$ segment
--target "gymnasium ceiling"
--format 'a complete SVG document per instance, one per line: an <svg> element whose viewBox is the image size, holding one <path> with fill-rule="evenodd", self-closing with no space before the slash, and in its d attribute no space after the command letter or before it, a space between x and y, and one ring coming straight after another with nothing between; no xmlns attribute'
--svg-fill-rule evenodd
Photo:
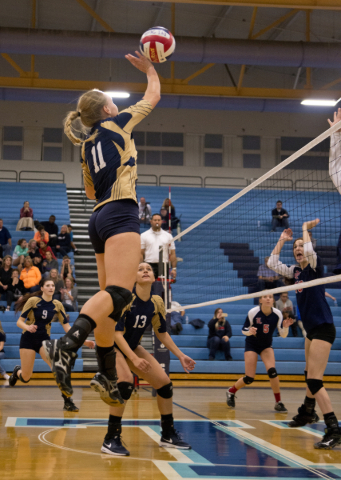
<svg viewBox="0 0 341 480"><path fill-rule="evenodd" d="M29 55L35 51L22 53L18 49L10 53L1 38L1 34L26 35L34 30L77 31L81 37L89 37L89 32L107 32L113 42L116 34L140 35L151 26L162 25L172 30L180 44L181 38L190 37L200 39L237 39L250 41L250 48L261 44L273 46L273 58L280 57L280 52L276 53L277 43L288 42L284 48L301 48L308 42L313 42L313 48L323 45L327 48L332 47L341 53L341 0L242 0L238 1L214 0L184 0L157 2L142 0L1 0L0 5L0 87L66 90L83 90L96 87L101 88L123 89L140 94L145 88L143 75L133 69L124 58L101 58L78 56L65 56L54 53ZM218 96L246 98L300 99L310 96L337 98L341 97L341 63L336 62L327 68L303 66L274 65L252 65L252 61L245 65L234 58L234 63L204 63L178 60L156 66L162 76L163 92L171 94L205 96Z"/></svg>

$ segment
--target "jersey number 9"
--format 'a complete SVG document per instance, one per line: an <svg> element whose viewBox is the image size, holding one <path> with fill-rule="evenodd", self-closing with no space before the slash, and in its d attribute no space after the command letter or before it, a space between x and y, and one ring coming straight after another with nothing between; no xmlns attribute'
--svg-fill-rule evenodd
<svg viewBox="0 0 341 480"><path fill-rule="evenodd" d="M106 166L106 164L103 157L101 142L97 142L97 157L96 154L96 147L94 146L92 147L91 152L92 154L94 167L95 173L97 173ZM98 160L97 158L98 155Z"/></svg>

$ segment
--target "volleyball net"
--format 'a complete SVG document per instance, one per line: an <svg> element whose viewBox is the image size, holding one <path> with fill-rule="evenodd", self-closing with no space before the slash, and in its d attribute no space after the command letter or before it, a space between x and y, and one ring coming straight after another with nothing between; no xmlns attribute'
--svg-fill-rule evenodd
<svg viewBox="0 0 341 480"><path fill-rule="evenodd" d="M274 272L269 271L266 266L266 260L274 248L285 226L278 226L273 224L273 214L279 200L289 215L287 221L293 232L293 238L302 237L302 229L303 223L319 217L320 222L311 232L314 249L324 263L324 278L315 280L314 285L331 283L331 288L338 287L335 283L341 281L341 275L333 275L337 262L337 248L341 227L341 196L334 184L338 176L337 157L334 165L330 165L327 150L318 147L325 142L329 142L329 136L341 128L341 121L313 140L242 190L230 189L226 190L227 200L174 238L182 241L176 243L177 255L183 260L178 265L178 273L177 282L173 290L173 299L180 303L185 309L235 301L256 298L270 291L274 293L295 290L295 286L284 286L282 279ZM288 265L295 263L292 250L293 242L285 242L279 260ZM311 281L300 285L300 289L313 286ZM313 157L316 168L309 168ZM341 155L341 141L339 148Z"/></svg>

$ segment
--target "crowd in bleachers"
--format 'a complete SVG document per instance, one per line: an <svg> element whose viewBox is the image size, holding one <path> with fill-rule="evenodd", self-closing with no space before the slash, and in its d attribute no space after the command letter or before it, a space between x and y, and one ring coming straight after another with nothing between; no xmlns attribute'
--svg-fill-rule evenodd
<svg viewBox="0 0 341 480"><path fill-rule="evenodd" d="M169 231L169 206L171 210L171 219L170 217L171 225L171 230L176 229L180 223L180 219L176 217L176 213L175 208L170 199L166 198L163 203L158 212L153 212L160 214L162 224L161 225L161 229ZM138 205L139 207L139 217L141 225L145 225L149 227L149 223L153 215L150 203L146 201L145 197L141 197Z"/></svg>
<svg viewBox="0 0 341 480"><path fill-rule="evenodd" d="M28 242L26 238L19 238L16 246L12 242L12 234L0 218L0 300L6 301L6 311L13 310L13 303L26 293L32 293L39 290L39 283L42 277L52 279L56 286L54 298L60 300L67 311L77 311L78 307L74 273L70 255L79 254L76 246L73 242L72 226L63 224L59 229L55 222L56 217L52 214L48 221L33 220L33 211L27 200L20 211L20 217L16 230L27 232L31 230L33 237Z"/></svg>

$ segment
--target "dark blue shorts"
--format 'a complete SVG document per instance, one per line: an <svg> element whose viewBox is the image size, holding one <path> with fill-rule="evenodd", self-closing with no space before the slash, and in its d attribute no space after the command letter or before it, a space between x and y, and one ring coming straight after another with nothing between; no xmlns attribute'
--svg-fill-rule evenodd
<svg viewBox="0 0 341 480"><path fill-rule="evenodd" d="M26 349L33 350L37 353L39 353L40 349L42 346L42 342L45 340L50 340L50 338L48 334L44 335L36 335L35 333L31 333L27 331L21 335L20 344L19 348L22 349Z"/></svg>
<svg viewBox="0 0 341 480"><path fill-rule="evenodd" d="M138 214L138 206L134 200L128 199L120 200L109 202L101 207L93 213L90 219L88 228L89 234L95 253L100 254L104 253L106 240L120 233L134 232L140 234L140 224Z"/></svg>
<svg viewBox="0 0 341 480"><path fill-rule="evenodd" d="M262 351L268 348L272 348L272 345L253 345L246 342L245 345L245 352L252 351L260 355Z"/></svg>

